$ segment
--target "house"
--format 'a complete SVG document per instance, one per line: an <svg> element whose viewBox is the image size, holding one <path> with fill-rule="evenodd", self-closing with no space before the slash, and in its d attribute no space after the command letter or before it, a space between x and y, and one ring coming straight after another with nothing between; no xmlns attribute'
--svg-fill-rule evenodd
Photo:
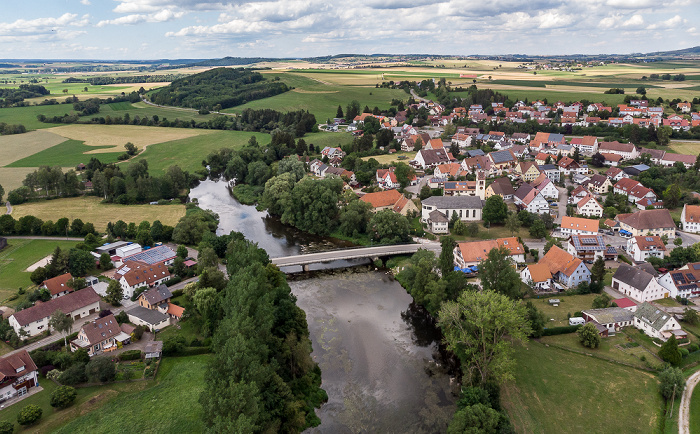
<svg viewBox="0 0 700 434"><path fill-rule="evenodd" d="M39 386L37 367L29 354L26 350L20 350L12 354L0 358L0 403L16 397L21 397L27 394L31 388Z"/></svg>
<svg viewBox="0 0 700 434"><path fill-rule="evenodd" d="M138 253L142 251L142 246L136 243L127 243L127 245L122 246L115 249L115 256L122 258Z"/></svg>
<svg viewBox="0 0 700 434"><path fill-rule="evenodd" d="M639 164L631 166L630 166L623 168L623 171L629 175L630 176L638 176L643 172L650 169L651 168L647 165L643 164Z"/></svg>
<svg viewBox="0 0 700 434"><path fill-rule="evenodd" d="M517 163L517 159L511 150L503 150L501 151L495 151L487 154L492 164L492 171L501 172L508 171L514 167Z"/></svg>
<svg viewBox="0 0 700 434"><path fill-rule="evenodd" d="M689 169L694 166L697 156L692 155L678 154L666 152L663 157L660 161L659 164L666 167L672 167L678 162L682 163L687 169Z"/></svg>
<svg viewBox="0 0 700 434"><path fill-rule="evenodd" d="M676 104L676 109L680 110L683 113L690 113L692 110L692 104L688 102L680 102Z"/></svg>
<svg viewBox="0 0 700 434"><path fill-rule="evenodd" d="M537 166L540 172L545 174L548 178L554 182L559 182L561 178L561 172L556 164L545 164Z"/></svg>
<svg viewBox="0 0 700 434"><path fill-rule="evenodd" d="M151 341L146 344L144 348L144 355L145 359L157 358L161 357L163 345L163 341Z"/></svg>
<svg viewBox="0 0 700 434"><path fill-rule="evenodd" d="M80 328L77 338L70 342L70 349L74 352L81 348L86 350L89 356L93 356L104 352L108 352L118 348L118 343L125 344L130 343L130 336L122 331L114 315L112 314L85 324Z"/></svg>
<svg viewBox="0 0 700 434"><path fill-rule="evenodd" d="M452 154L443 148L440 149L430 150L423 149L417 152L416 156L414 158L415 165L424 169L433 168L440 164L450 163L456 161Z"/></svg>
<svg viewBox="0 0 700 434"><path fill-rule="evenodd" d="M611 181L612 182L610 183L615 182L615 183L623 178L628 178L629 176L622 169L615 167L611 167L605 172L605 176L607 176Z"/></svg>
<svg viewBox="0 0 700 434"><path fill-rule="evenodd" d="M573 173L585 174L589 171L587 167L583 168L580 164L572 159L572 158L564 156L557 162L557 166L558 166L563 175L569 175Z"/></svg>
<svg viewBox="0 0 700 434"><path fill-rule="evenodd" d="M599 195L603 194L607 194L613 185L610 179L606 176L598 174L594 174L586 184L587 188L592 192Z"/></svg>
<svg viewBox="0 0 700 434"><path fill-rule="evenodd" d="M540 192L545 199L549 199L558 200L559 196L559 190L549 178L543 173L529 185L531 185Z"/></svg>
<svg viewBox="0 0 700 434"><path fill-rule="evenodd" d="M576 214L581 215L588 217L596 217L601 218L603 214L603 208L599 202L590 194L577 202L576 206L577 206Z"/></svg>
<svg viewBox="0 0 700 434"><path fill-rule="evenodd" d="M134 291L139 288L158 286L166 281L170 280L171 276L167 266L162 262L151 265L138 261L129 261L117 269L114 275L114 279L119 281L125 298L130 298L134 295Z"/></svg>
<svg viewBox="0 0 700 434"><path fill-rule="evenodd" d="M600 154L604 157L603 164L607 166L617 167L621 161L622 161L623 157L619 155L610 153L602 153Z"/></svg>
<svg viewBox="0 0 700 434"><path fill-rule="evenodd" d="M603 235L573 235L569 237L567 244L567 252L585 262L592 263L599 258L604 258L605 253L607 248L603 240Z"/></svg>
<svg viewBox="0 0 700 434"><path fill-rule="evenodd" d="M627 244L627 251L635 261L646 261L650 257L663 258L665 255L667 250L665 245L659 236L635 236L628 239Z"/></svg>
<svg viewBox="0 0 700 434"><path fill-rule="evenodd" d="M72 287L68 286L68 282L74 278L70 273L67 273L62 275L43 281L39 288L46 288L50 292L52 300L54 299L67 294L74 291Z"/></svg>
<svg viewBox="0 0 700 434"><path fill-rule="evenodd" d="M485 199L495 195L501 196L505 200L512 199L515 192L513 188L510 180L506 177L504 177L495 179L486 189L485 192Z"/></svg>
<svg viewBox="0 0 700 434"><path fill-rule="evenodd" d="M590 195L590 193L584 185L578 185L571 193L569 196L568 201L569 204L577 204L581 200L586 197Z"/></svg>
<svg viewBox="0 0 700 434"><path fill-rule="evenodd" d="M176 252L166 245L161 245L124 257L122 257L122 262L135 261L141 262L149 265L153 265L161 262L168 266L172 265L176 257Z"/></svg>
<svg viewBox="0 0 700 434"><path fill-rule="evenodd" d="M524 209L532 213L536 213L540 214L549 213L549 204L540 191L528 184L524 183L515 193L513 197L515 203L520 209Z"/></svg>
<svg viewBox="0 0 700 434"><path fill-rule="evenodd" d="M633 313L628 310L621 307L608 307L610 308L590 309L582 311L582 315L586 322L593 322L602 325L609 331L615 332L620 330L621 328L633 325Z"/></svg>
<svg viewBox="0 0 700 434"><path fill-rule="evenodd" d="M553 160L552 155L547 153L541 152L539 152L535 157L535 164L540 165L544 165L548 159Z"/></svg>
<svg viewBox="0 0 700 434"><path fill-rule="evenodd" d="M432 138L427 142L426 142L423 149L430 149L434 150L439 149L444 149L444 145L441 139L437 138Z"/></svg>
<svg viewBox="0 0 700 434"><path fill-rule="evenodd" d="M385 189L395 189L400 187L400 184L394 172L394 168L392 167L388 169L377 169L376 176L376 180L380 188Z"/></svg>
<svg viewBox="0 0 700 434"><path fill-rule="evenodd" d="M584 136L579 139L572 139L571 144L578 149L583 153L596 153L598 150L598 141L597 137L593 136Z"/></svg>
<svg viewBox="0 0 700 434"><path fill-rule="evenodd" d="M649 235L655 235L661 237L665 235L670 239L675 239L675 223L667 209L655 209L651 210L641 210L632 214L621 214L616 216L616 220L620 222L620 231L626 231L632 236Z"/></svg>
<svg viewBox="0 0 700 434"><path fill-rule="evenodd" d="M560 230L565 236L574 235L597 235L599 228L599 220L565 216L563 216Z"/></svg>
<svg viewBox="0 0 700 434"><path fill-rule="evenodd" d="M409 211L418 211L418 209L412 201L396 190L388 190L384 191L366 194L359 199L362 201L371 204L374 212L376 212L387 209L390 209L402 215L407 215Z"/></svg>
<svg viewBox="0 0 700 434"><path fill-rule="evenodd" d="M482 171L476 181L450 181L444 182L443 191L444 196L457 196L462 195L475 196L481 199L485 199L485 178Z"/></svg>
<svg viewBox="0 0 700 434"><path fill-rule="evenodd" d="M640 156L648 155L651 163L656 164L661 164L661 161L665 155L666 151L658 149L654 149L642 147L640 150Z"/></svg>
<svg viewBox="0 0 700 434"><path fill-rule="evenodd" d="M631 266L621 262L619 267L616 271L612 278L612 288L637 301L642 302L660 299L669 297L670 292L659 284L655 276L649 272L648 268L641 266Z"/></svg>
<svg viewBox="0 0 700 434"><path fill-rule="evenodd" d="M646 187L639 182L628 178L623 178L613 185L613 193L620 194L627 196L629 202L635 203L643 199L648 198L655 202L657 199L656 194L650 189Z"/></svg>
<svg viewBox="0 0 700 434"><path fill-rule="evenodd" d="M436 234L445 234L449 233L449 218L444 214L437 210L435 210L429 213L428 218L426 222L431 233Z"/></svg>
<svg viewBox="0 0 700 434"><path fill-rule="evenodd" d="M687 232L696 233L700 233L700 205L692 205L684 204L680 219L681 221L683 231Z"/></svg>
<svg viewBox="0 0 700 434"><path fill-rule="evenodd" d="M616 307L622 308L631 312L635 312L637 307L637 304L633 301L628 298L625 297L613 300L613 303L618 306Z"/></svg>
<svg viewBox="0 0 700 434"><path fill-rule="evenodd" d="M532 162L521 162L516 165L515 169L515 173L519 174L525 182L531 182L537 178L541 174L541 170L539 169L538 165Z"/></svg>
<svg viewBox="0 0 700 434"><path fill-rule="evenodd" d="M148 328L151 332L160 330L170 325L170 317L166 314L158 310L153 310L140 306L135 306L126 311L130 322L137 325L141 325Z"/></svg>
<svg viewBox="0 0 700 434"><path fill-rule="evenodd" d="M659 283L670 292L670 297L679 297L686 298L697 297L700 293L700 263L689 263L677 270L667 272L658 278Z"/></svg>
<svg viewBox="0 0 700 434"><path fill-rule="evenodd" d="M475 241L458 243L454 250L454 264L461 269L477 265L486 258L489 252L494 249L504 248L509 251L510 257L514 263L525 263L525 253L524 248L515 236L507 238L501 238L494 240Z"/></svg>
<svg viewBox="0 0 700 434"><path fill-rule="evenodd" d="M665 341L675 335L677 338L686 337L685 332L682 332L680 325L673 315L665 312L650 303L646 302L638 306L634 314L634 326L639 329L652 338L657 338Z"/></svg>
<svg viewBox="0 0 700 434"><path fill-rule="evenodd" d="M140 294L137 299L138 305L150 309L158 309L165 304L165 310L167 310L167 305L172 297L172 294L167 286L163 284L149 289Z"/></svg>
<svg viewBox="0 0 700 434"><path fill-rule="evenodd" d="M321 150L321 155L330 159L335 158L333 157L338 157L342 159L347 154L339 147L324 147L322 151Z"/></svg>
<svg viewBox="0 0 700 434"><path fill-rule="evenodd" d="M528 265L520 272L521 280L529 285L533 285L535 290L544 292L548 292L552 290L552 275L547 265L538 263Z"/></svg>
<svg viewBox="0 0 700 434"><path fill-rule="evenodd" d="M29 337L35 336L49 329L48 319L55 312L59 310L67 315L71 316L75 321L99 311L99 306L100 296L90 287L88 287L42 303L38 303L32 307L15 312L9 319L10 324L18 335L22 337L21 330L27 333Z"/></svg>
<svg viewBox="0 0 700 434"><path fill-rule="evenodd" d="M617 141L613 141L611 142L599 142L598 152L602 154L606 154L604 153L619 155L623 160L632 159L639 157L639 152L633 143L621 143Z"/></svg>
<svg viewBox="0 0 700 434"><path fill-rule="evenodd" d="M455 212L462 221L476 221L482 219L482 211L483 205L482 201L479 197L473 196L458 195L456 196L432 196L422 201L422 208L421 221L425 223L429 218L429 214L434 211L438 210L450 219Z"/></svg>
<svg viewBox="0 0 700 434"><path fill-rule="evenodd" d="M459 163L448 163L446 164L441 164L435 167L433 175L435 177L450 178L448 177L456 178L460 176L466 176L467 174L464 170Z"/></svg>
<svg viewBox="0 0 700 434"><path fill-rule="evenodd" d="M590 278L591 274L589 270L581 259L575 257L557 246L553 246L538 262L545 265L549 268L554 280L570 288L573 288L584 282L590 283Z"/></svg>

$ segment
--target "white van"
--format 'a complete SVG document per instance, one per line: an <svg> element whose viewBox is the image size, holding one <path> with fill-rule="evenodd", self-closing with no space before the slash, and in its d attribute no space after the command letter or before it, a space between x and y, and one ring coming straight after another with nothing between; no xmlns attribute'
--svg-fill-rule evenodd
<svg viewBox="0 0 700 434"><path fill-rule="evenodd" d="M569 325L572 326L583 325L586 323L585 322L584 318L580 317L573 317L569 319Z"/></svg>

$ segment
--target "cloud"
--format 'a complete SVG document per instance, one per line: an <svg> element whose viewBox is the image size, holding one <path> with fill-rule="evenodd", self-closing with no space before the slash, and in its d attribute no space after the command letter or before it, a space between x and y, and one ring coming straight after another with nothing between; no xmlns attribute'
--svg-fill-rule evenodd
<svg viewBox="0 0 700 434"><path fill-rule="evenodd" d="M622 23L622 26L625 27L640 26L644 24L644 20L642 16L637 14L636 14L632 16L627 20Z"/></svg>
<svg viewBox="0 0 700 434"><path fill-rule="evenodd" d="M80 3L84 5L88 5L87 6L91 5L91 4L90 0L80 0Z"/></svg>
<svg viewBox="0 0 700 434"><path fill-rule="evenodd" d="M79 18L77 14L66 13L56 18L52 17L38 18L30 20L19 19L11 23L0 23L0 36L18 36L24 34L48 34L61 32L68 27L85 27L89 22L89 16L85 15Z"/></svg>
<svg viewBox="0 0 700 434"><path fill-rule="evenodd" d="M133 25L147 22L151 23L155 23L171 21L175 19L180 18L186 13L182 12L175 12L166 8L165 10L150 14L135 14L127 15L111 20L103 20L97 23L97 27L103 27L109 25Z"/></svg>
<svg viewBox="0 0 700 434"><path fill-rule="evenodd" d="M658 29L669 29L677 27L679 25L688 22L679 15L675 15L675 16L667 20L655 23L648 26L647 25L647 29L651 30Z"/></svg>

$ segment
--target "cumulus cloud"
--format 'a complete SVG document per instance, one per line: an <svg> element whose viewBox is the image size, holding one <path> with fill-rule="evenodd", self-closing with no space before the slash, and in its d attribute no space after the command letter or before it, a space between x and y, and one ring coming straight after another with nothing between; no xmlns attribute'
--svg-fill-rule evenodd
<svg viewBox="0 0 700 434"><path fill-rule="evenodd" d="M84 5L88 5L87 6L91 5L91 4L90 0L80 0L80 3Z"/></svg>
<svg viewBox="0 0 700 434"><path fill-rule="evenodd" d="M679 15L675 15L675 16L667 20L655 23L648 26L647 29L651 30L658 29L669 29L677 27L679 25L688 22Z"/></svg>
<svg viewBox="0 0 700 434"><path fill-rule="evenodd" d="M0 36L4 35L13 36L25 34L45 34L58 33L69 27L85 27L89 22L89 16L85 15L79 18L77 14L66 13L56 18L52 17L38 18L30 20L20 19L10 23L0 23Z"/></svg>
<svg viewBox="0 0 700 434"><path fill-rule="evenodd" d="M642 16L637 14L635 14L621 24L623 25L621 26L626 27L639 26L643 24L644 24L644 20Z"/></svg>
<svg viewBox="0 0 700 434"><path fill-rule="evenodd" d="M111 20L103 20L97 23L97 27L103 27L109 25L133 25L147 22L154 23L171 21L175 19L180 18L184 15L184 12L179 11L177 12L167 9L155 13L149 14L133 14L127 15Z"/></svg>

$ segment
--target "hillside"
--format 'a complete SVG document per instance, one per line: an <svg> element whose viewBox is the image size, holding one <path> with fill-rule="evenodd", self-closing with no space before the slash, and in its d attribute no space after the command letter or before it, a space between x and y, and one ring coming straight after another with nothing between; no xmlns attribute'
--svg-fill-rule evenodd
<svg viewBox="0 0 700 434"><path fill-rule="evenodd" d="M150 98L155 104L173 106L188 107L198 109L214 109L215 106L220 105L220 110L244 104L248 102L280 94L289 90L287 85L276 79L271 80L266 78L259 72L247 69L216 68L208 71L181 78L174 81L169 85L153 93Z"/></svg>
<svg viewBox="0 0 700 434"><path fill-rule="evenodd" d="M260 58L232 57L228 56L223 58L204 60L186 65L189 67L214 66L236 66L249 65L262 62L272 62L284 60L280 58Z"/></svg>

